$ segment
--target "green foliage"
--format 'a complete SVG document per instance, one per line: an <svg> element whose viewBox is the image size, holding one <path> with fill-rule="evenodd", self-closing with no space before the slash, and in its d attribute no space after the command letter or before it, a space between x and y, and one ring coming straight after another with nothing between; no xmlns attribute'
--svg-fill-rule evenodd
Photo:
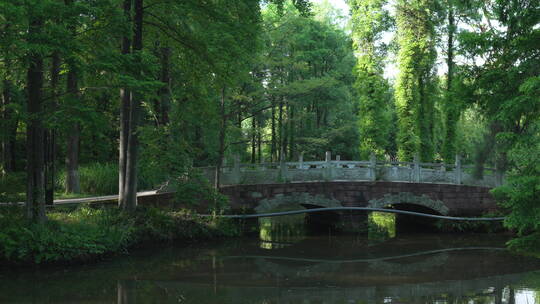
<svg viewBox="0 0 540 304"><path fill-rule="evenodd" d="M58 261L84 260L108 252L114 252L125 248L131 240L132 222L128 220L122 220L117 211L96 210L84 207L70 214L49 214L50 220L43 224L29 223L23 217L21 212L3 212L2 216L16 217L18 220L2 221L0 236L0 253L2 258L14 262L32 262L37 264Z"/></svg>
<svg viewBox="0 0 540 304"><path fill-rule="evenodd" d="M108 195L117 194L118 190L118 163L91 163L89 164L80 166L79 171L81 190L82 193L90 195ZM162 174L150 167L143 167L144 161L139 170L138 179L138 187L142 190L150 190L155 188L166 180ZM66 175L65 171L60 171L57 176L56 181L56 188L61 190L65 189L65 181Z"/></svg>
<svg viewBox="0 0 540 304"><path fill-rule="evenodd" d="M170 187L176 191L174 199L177 202L183 205L194 206L203 202L209 203L209 211L213 213L222 214L228 207L228 198L220 193L202 175L201 173L193 169L186 174L186 175L178 177L170 181Z"/></svg>
<svg viewBox="0 0 540 304"><path fill-rule="evenodd" d="M509 152L509 156L516 165L515 169L511 171L509 176L507 177L506 184L493 190L493 194L501 205L510 211L505 220L505 226L516 231L518 238L509 242L510 246L519 250L532 250L540 251L540 138L540 124L538 121L534 127L529 130L529 136L520 137Z"/></svg>
<svg viewBox="0 0 540 304"><path fill-rule="evenodd" d="M469 233L473 232L494 233L504 231L504 228L501 222L463 221L456 221L440 220L435 221L435 226L439 231L446 232ZM495 215L491 214L487 214L483 217L495 217ZM496 216L501 216L500 214Z"/></svg>
<svg viewBox="0 0 540 304"><path fill-rule="evenodd" d="M354 59L350 39L342 28L329 17L334 12L318 8L314 11L321 15L310 17L301 16L290 5L284 7L283 14L279 14L274 6L270 6L263 11L264 31L263 67L256 67L263 77L259 80L265 89L256 96L260 99L265 99L271 110L264 113L264 127L262 140L268 142L266 158L277 160L279 152L283 149L287 159L295 159L299 153L304 153L304 159L322 159L326 150L341 155L342 159L352 159L358 157L358 132L355 100L352 88Z"/></svg>
<svg viewBox="0 0 540 304"><path fill-rule="evenodd" d="M479 25L463 31L458 36L462 54L466 57L482 58L482 62L472 62L462 67L466 80L468 100L474 102L490 127L487 145L479 148L484 159L489 155L498 169L508 169L505 185L493 191L500 204L509 211L504 225L517 232L517 238L509 242L510 246L519 249L524 246L537 251L540 246L539 241L540 219L539 194L540 184L539 127L540 105L538 101L539 85L538 67L540 63L537 46L540 33L538 26L540 15L537 4L525 1L490 1L488 5L473 5L470 19Z"/></svg>
<svg viewBox="0 0 540 304"><path fill-rule="evenodd" d="M24 197L25 189L25 184L26 174L23 172L15 172L17 173L0 174L0 202L20 202L25 200L25 195Z"/></svg>
<svg viewBox="0 0 540 304"><path fill-rule="evenodd" d="M420 153L421 160L426 161L432 160L434 151L433 140L434 105L435 101L433 97L433 69L436 57L435 46L434 17L431 12L433 1L427 0L399 0L397 6L396 21L397 25L399 50L398 56L399 74L396 82L395 99L399 125L398 142L398 155L401 160L410 161L415 153Z"/></svg>
<svg viewBox="0 0 540 304"><path fill-rule="evenodd" d="M109 163L91 163L93 164L84 165L79 168L81 191L83 193L95 195L110 195L118 192L118 165ZM66 175L65 171L60 171L57 177L56 184L57 189L65 189L65 185Z"/></svg>
<svg viewBox="0 0 540 304"><path fill-rule="evenodd" d="M56 211L48 214L49 221L42 224L31 223L25 220L22 209L17 207L9 208L1 208L0 213L0 259L13 263L33 263L38 264L56 262L73 262L83 260L94 259L105 254L124 253L129 247L139 245L146 242L166 242L178 239L187 240L224 236L235 236L239 234L237 226L231 222L224 219L198 218L185 212L169 212L164 210L149 208L140 208L134 216L129 216L116 209L105 208L99 209L83 206L71 212Z"/></svg>
<svg viewBox="0 0 540 304"><path fill-rule="evenodd" d="M353 44L357 58L357 62L354 71L356 76L355 87L358 93L359 101L360 154L362 159L369 159L369 154L373 152L382 157L387 151L389 146L389 135L391 125L387 113L393 109L389 106L393 101L390 93L390 87L387 81L383 76L384 61L386 54L386 44L378 45L382 33L390 29L392 22L387 10L383 8L386 1L376 0L357 0L348 2L352 9L352 28Z"/></svg>
<svg viewBox="0 0 540 304"><path fill-rule="evenodd" d="M385 240L396 236L396 216L395 214L380 212L370 212L368 216L368 240L377 242Z"/></svg>

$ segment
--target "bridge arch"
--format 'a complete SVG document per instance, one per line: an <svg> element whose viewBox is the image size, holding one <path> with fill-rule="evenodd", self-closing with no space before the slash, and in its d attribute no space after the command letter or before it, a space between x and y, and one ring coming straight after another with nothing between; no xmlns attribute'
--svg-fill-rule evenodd
<svg viewBox="0 0 540 304"><path fill-rule="evenodd" d="M497 210L497 206L488 188L460 185L442 184L391 182L366 182L362 181L354 182L320 182L287 183L279 184L252 184L228 186L220 188L220 192L229 197L230 205L232 210L248 210L257 213L264 213L274 211L288 205L299 206L312 205L322 207L365 207L384 208L392 205L396 209L415 211L422 209L431 214L472 217L479 216L485 213Z"/></svg>
<svg viewBox="0 0 540 304"><path fill-rule="evenodd" d="M408 192L402 192L394 194L386 194L381 197L377 199L373 199L368 202L368 207L377 208L385 208L389 206L397 206L401 205L408 206L418 206L432 210L436 212L441 215L448 215L450 210L442 201L433 199L424 194L415 194Z"/></svg>
<svg viewBox="0 0 540 304"><path fill-rule="evenodd" d="M273 197L269 198L262 199L259 203L254 209L256 213L265 213L277 210L281 207L296 205L302 207L305 205L312 205L317 206L322 208L337 207L342 207L342 204L337 200L333 198L328 198L322 195L313 195L309 193L292 193L287 195L283 194L278 194Z"/></svg>

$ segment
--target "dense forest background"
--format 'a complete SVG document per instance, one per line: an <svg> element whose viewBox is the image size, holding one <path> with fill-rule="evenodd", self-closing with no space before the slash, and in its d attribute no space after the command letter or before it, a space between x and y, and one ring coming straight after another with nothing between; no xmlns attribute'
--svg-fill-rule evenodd
<svg viewBox="0 0 540 304"><path fill-rule="evenodd" d="M537 1L511 0L472 1L468 0L349 0L350 16L343 16L327 2L314 5L306 1L200 0L0 0L1 181L0 201L26 201L28 218L44 220L44 203L61 193L120 194L120 206L128 211L136 207L136 189L153 189L170 179L188 180L194 176L193 167L222 166L239 154L243 162L255 163L297 159L301 153L305 160L323 159L326 151L341 155L341 159L367 159L372 152L379 158L409 160L418 154L422 161L453 163L458 153L466 163L476 165L475 175L481 176L487 164L507 173L507 185L495 192L513 212L507 223L525 233L539 230L540 156L540 6Z"/></svg>

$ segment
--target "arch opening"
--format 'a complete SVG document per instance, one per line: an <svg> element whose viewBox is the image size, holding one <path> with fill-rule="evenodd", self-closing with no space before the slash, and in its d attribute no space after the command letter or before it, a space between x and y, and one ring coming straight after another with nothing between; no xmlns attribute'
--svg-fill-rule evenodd
<svg viewBox="0 0 540 304"><path fill-rule="evenodd" d="M396 214L395 220L396 232L397 234L416 233L431 232L437 229L436 224L438 220L433 218L421 217L409 215L400 214ZM428 214L439 215L443 215L438 211L422 205L411 203L403 203L390 205L388 207L393 209L406 211L410 211Z"/></svg>

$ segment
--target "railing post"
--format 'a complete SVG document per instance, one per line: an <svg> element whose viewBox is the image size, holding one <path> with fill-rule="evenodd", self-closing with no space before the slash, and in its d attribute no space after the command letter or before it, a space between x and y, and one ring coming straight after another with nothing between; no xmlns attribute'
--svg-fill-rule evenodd
<svg viewBox="0 0 540 304"><path fill-rule="evenodd" d="M300 153L299 156L299 161L298 159L299 164L298 165L298 169L303 169L303 153Z"/></svg>
<svg viewBox="0 0 540 304"><path fill-rule="evenodd" d="M414 156L413 161L413 178L414 182L419 183L421 178L421 171L419 157L418 153L417 152Z"/></svg>
<svg viewBox="0 0 540 304"><path fill-rule="evenodd" d="M460 154L456 154L455 161L455 183L459 185L462 183L462 176L461 159L459 155Z"/></svg>
<svg viewBox="0 0 540 304"><path fill-rule="evenodd" d="M494 168L496 169L494 173L495 175L495 186L502 186L504 183L504 171L502 170L498 167Z"/></svg>
<svg viewBox="0 0 540 304"><path fill-rule="evenodd" d="M439 167L437 173L438 179L444 182L446 182L446 167L444 162L442 162Z"/></svg>
<svg viewBox="0 0 540 304"><path fill-rule="evenodd" d="M329 151L328 150L325 154L325 158L324 173L325 171L324 176L325 180L332 180L333 178L333 169L331 165L331 152Z"/></svg>
<svg viewBox="0 0 540 304"><path fill-rule="evenodd" d="M377 177L376 174L376 156L374 152L371 152L369 160L369 177L371 181L375 181Z"/></svg>
<svg viewBox="0 0 540 304"><path fill-rule="evenodd" d="M232 175L232 182L236 184L239 184L241 181L240 159L240 155L239 154L235 154L234 157L234 161Z"/></svg>
<svg viewBox="0 0 540 304"><path fill-rule="evenodd" d="M263 156L261 156L261 157L258 169L262 171L266 170L266 163Z"/></svg>

